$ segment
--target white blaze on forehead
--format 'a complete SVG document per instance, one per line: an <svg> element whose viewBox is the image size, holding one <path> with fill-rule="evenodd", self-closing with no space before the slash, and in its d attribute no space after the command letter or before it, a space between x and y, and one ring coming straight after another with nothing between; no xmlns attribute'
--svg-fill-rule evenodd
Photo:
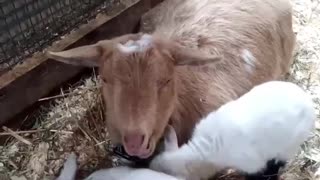
<svg viewBox="0 0 320 180"><path fill-rule="evenodd" d="M125 46L133 46L134 45L134 41L132 40L130 40L123 45Z"/></svg>
<svg viewBox="0 0 320 180"><path fill-rule="evenodd" d="M151 35L143 34L140 39L136 41L130 40L124 44L118 44L118 47L121 52L126 53L141 52L145 51L149 48L151 47L152 41L152 37Z"/></svg>
<svg viewBox="0 0 320 180"><path fill-rule="evenodd" d="M245 48L242 52L241 56L243 60L244 60L246 64L245 65L246 70L250 73L252 73L253 69L255 66L255 62L256 60L252 53L248 50L246 49Z"/></svg>

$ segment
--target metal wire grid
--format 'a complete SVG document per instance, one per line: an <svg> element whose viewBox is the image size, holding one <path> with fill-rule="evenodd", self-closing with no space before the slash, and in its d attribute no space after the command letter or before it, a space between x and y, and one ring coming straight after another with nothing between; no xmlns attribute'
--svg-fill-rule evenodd
<svg viewBox="0 0 320 180"><path fill-rule="evenodd" d="M24 58L40 50L54 41L58 37L68 32L73 28L97 14L96 11L109 5L110 5L110 2L103 0L0 0L0 74L9 69L16 64L23 61Z"/></svg>

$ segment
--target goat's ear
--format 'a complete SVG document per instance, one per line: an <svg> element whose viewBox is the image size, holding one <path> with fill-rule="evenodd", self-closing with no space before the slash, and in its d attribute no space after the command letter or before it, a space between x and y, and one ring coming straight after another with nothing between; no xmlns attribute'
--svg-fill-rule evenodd
<svg viewBox="0 0 320 180"><path fill-rule="evenodd" d="M99 65L99 61L101 60L102 55L106 55L111 52L114 51L116 44L122 43L121 44L128 42L130 40L136 40L138 39L143 35L140 33L137 34L128 34L116 37L112 39L108 40L103 40L91 45L87 45L60 52L56 52L48 51L47 54L48 57L55 60L69 64L84 66L91 67L96 67Z"/></svg>
<svg viewBox="0 0 320 180"><path fill-rule="evenodd" d="M64 51L56 52L48 51L47 53L47 57L68 64L91 67L97 67L99 64L99 60L100 60L103 53L103 47L101 47L98 43L96 44L83 46Z"/></svg>
<svg viewBox="0 0 320 180"><path fill-rule="evenodd" d="M177 149L178 149L178 142L176 133L174 129L171 125L168 125L165 130L164 137L165 137L164 140L165 151L173 151Z"/></svg>
<svg viewBox="0 0 320 180"><path fill-rule="evenodd" d="M221 56L217 55L209 55L205 53L200 52L200 51L189 48L183 47L179 45L175 45L170 50L174 60L175 64L175 65L179 66L184 65L202 65L210 63L214 63L219 61L223 58Z"/></svg>

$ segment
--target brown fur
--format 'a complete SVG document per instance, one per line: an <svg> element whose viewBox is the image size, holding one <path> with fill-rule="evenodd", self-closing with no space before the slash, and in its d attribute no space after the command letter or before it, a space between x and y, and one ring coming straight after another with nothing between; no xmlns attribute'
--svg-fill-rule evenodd
<svg viewBox="0 0 320 180"><path fill-rule="evenodd" d="M280 79L287 73L292 60L292 55L295 42L295 36L292 29L292 12L289 0L168 0L160 13L152 39L151 46L142 52L124 53L117 48L118 43L124 43L130 39L136 40L140 38L142 34L128 35L110 40L105 40L93 45L85 46L58 53L49 53L50 57L67 63L94 66L99 65L101 77L104 79L103 92L107 108L107 126L114 143L122 143L124 136L136 133L146 135L142 146L145 150L149 146L150 151L153 152L157 142L162 135L165 127L170 120L176 130L180 145L189 139L196 122L208 113L216 109L226 102L237 98L248 91L254 86L269 80ZM243 49L250 51L255 59L251 72L247 69L248 64L242 59ZM212 61L216 63L203 63Z"/></svg>

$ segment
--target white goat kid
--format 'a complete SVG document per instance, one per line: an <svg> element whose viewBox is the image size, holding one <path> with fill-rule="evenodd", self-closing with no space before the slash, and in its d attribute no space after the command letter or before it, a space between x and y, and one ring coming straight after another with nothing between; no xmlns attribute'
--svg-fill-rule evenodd
<svg viewBox="0 0 320 180"><path fill-rule="evenodd" d="M274 180L278 179L278 172L280 168L286 164L286 161L293 157L299 149L301 144L308 138L309 133L313 130L316 117L311 97L298 86L289 82L275 81L271 81L256 86L237 100L229 102L222 106L216 111L211 113L198 123L194 131L193 136L189 142L178 149L175 131L169 127L165 139L166 150L162 153L154 158L150 165L151 169L167 173L179 177L183 177L189 179L199 179L212 177L217 171L227 168L233 168L243 172L246 176L246 180Z"/></svg>
<svg viewBox="0 0 320 180"><path fill-rule="evenodd" d="M156 180L185 180L182 178L179 179L169 175L159 172L148 169L140 168L142 169L136 169L129 167L125 166L121 166L121 167L110 168L108 169L104 169L96 171L84 179L87 180L151 180L149 179ZM76 171L77 171L76 155L73 153L71 154L70 154L65 163L60 175L56 180L75 180Z"/></svg>

